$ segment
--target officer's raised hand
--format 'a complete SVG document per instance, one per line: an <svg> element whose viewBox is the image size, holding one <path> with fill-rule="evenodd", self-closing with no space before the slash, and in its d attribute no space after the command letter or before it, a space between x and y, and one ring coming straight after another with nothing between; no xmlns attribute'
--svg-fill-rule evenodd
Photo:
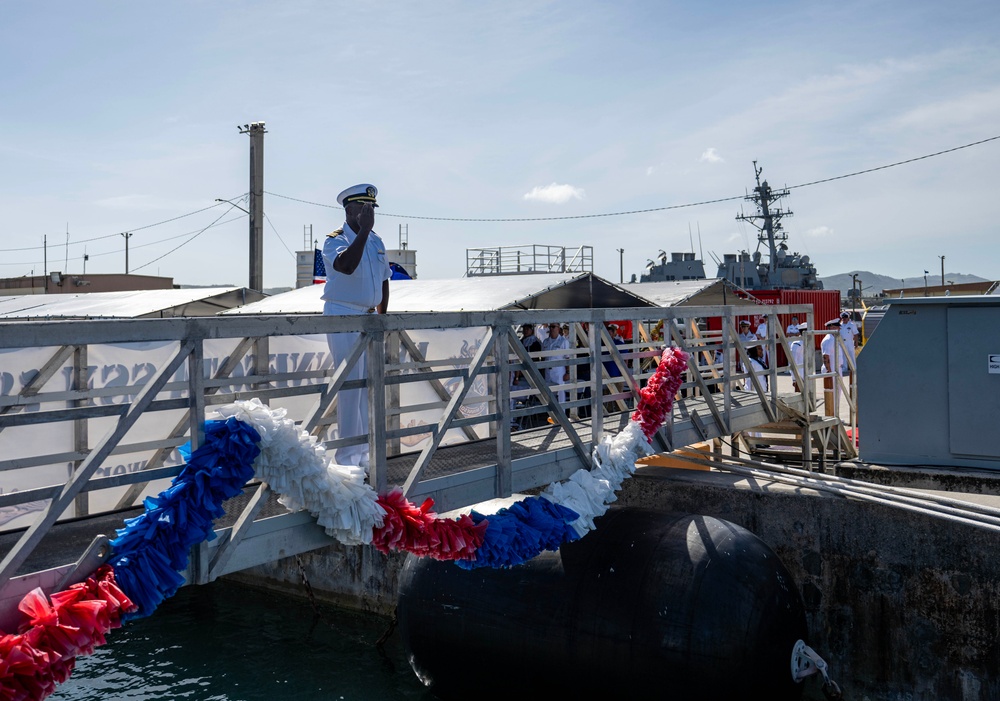
<svg viewBox="0 0 1000 701"><path fill-rule="evenodd" d="M374 225L374 207L369 203L361 203L361 209L358 218L358 226L357 233L360 235L366 235L371 232Z"/></svg>

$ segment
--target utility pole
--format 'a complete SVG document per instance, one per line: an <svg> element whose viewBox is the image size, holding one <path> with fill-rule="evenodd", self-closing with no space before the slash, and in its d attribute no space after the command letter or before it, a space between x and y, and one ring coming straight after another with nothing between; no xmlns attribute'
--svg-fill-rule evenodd
<svg viewBox="0 0 1000 701"><path fill-rule="evenodd" d="M858 280L858 274L854 273L852 276L852 312L856 312L857 302L861 292L861 285ZM852 319L854 318L852 313Z"/></svg>
<svg viewBox="0 0 1000 701"><path fill-rule="evenodd" d="M133 233L128 232L120 233L125 239L125 274L127 275L129 272L129 250L128 243L129 239L133 236Z"/></svg>
<svg viewBox="0 0 1000 701"><path fill-rule="evenodd" d="M250 134L250 176L249 209L249 289L263 292L263 137L266 131L264 122L256 122L237 127L240 134Z"/></svg>
<svg viewBox="0 0 1000 701"><path fill-rule="evenodd" d="M945 285L945 274L944 265L945 255L939 256L941 263L941 284L943 288Z"/></svg>
<svg viewBox="0 0 1000 701"><path fill-rule="evenodd" d="M616 249L620 255L620 283L623 283L623 256L624 248Z"/></svg>

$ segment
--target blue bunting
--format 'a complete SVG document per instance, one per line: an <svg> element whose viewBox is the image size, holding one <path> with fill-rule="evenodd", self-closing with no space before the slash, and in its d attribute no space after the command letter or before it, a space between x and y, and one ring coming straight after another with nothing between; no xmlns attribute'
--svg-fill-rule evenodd
<svg viewBox="0 0 1000 701"><path fill-rule="evenodd" d="M454 563L464 569L474 569L483 567L498 568L512 567L531 559L545 550L557 550L563 542L572 542L580 537L569 524L580 516L573 510L540 497L528 497L507 508L501 509L493 515L485 516L474 511L470 515L474 522L489 521L482 546L477 550L475 560L459 560Z"/></svg>
<svg viewBox="0 0 1000 701"><path fill-rule="evenodd" d="M214 421L206 423L204 444L191 454L189 444L178 449L188 462L168 488L155 497L144 499L145 513L128 520L112 542L115 576L121 588L138 607L137 611L123 618L148 617L165 598L173 595L185 580L179 573L187 568L190 547L215 537L213 521L224 514L222 503L240 492L243 486L253 475L253 463L260 452L260 436L252 426L230 417L226 422Z"/></svg>

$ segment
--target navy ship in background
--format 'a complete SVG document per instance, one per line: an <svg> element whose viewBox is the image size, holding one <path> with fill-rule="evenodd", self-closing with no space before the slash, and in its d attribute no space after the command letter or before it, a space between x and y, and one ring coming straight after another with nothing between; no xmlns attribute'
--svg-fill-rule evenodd
<svg viewBox="0 0 1000 701"><path fill-rule="evenodd" d="M645 272L640 276L640 282L650 282L701 279L706 277L703 261L696 259L694 252L673 252L668 262L665 251L659 251L658 262L648 261Z"/></svg>
<svg viewBox="0 0 1000 701"><path fill-rule="evenodd" d="M746 251L724 255L721 261L714 257L718 267L716 277L725 279L743 290L822 290L823 286L808 256L789 251L786 234L781 222L784 217L793 215L791 211L782 210L776 203L789 194L787 190L773 191L767 181L760 181L761 169L754 160L756 187L746 200L754 203L756 212L752 214L739 213L735 220L749 223L758 230L758 247L753 254ZM666 261L666 255L661 250L658 264L650 260L640 282L653 282L704 278L704 264L691 253L673 253L670 261ZM767 258L765 262L762 247L766 250Z"/></svg>
<svg viewBox="0 0 1000 701"><path fill-rule="evenodd" d="M756 210L754 214L739 214L735 219L749 223L758 230L758 248L752 255L745 251L735 254L725 254L719 265L717 277L724 278L745 290L780 289L823 290L822 282L818 280L816 268L812 265L809 256L789 251L786 233L780 221L786 216L792 216L792 212L782 210L777 204L778 200L788 195L787 189L778 191L772 190L767 181L760 182L761 169L754 160L756 187L746 200L754 203ZM761 249L765 245L768 257L764 263Z"/></svg>

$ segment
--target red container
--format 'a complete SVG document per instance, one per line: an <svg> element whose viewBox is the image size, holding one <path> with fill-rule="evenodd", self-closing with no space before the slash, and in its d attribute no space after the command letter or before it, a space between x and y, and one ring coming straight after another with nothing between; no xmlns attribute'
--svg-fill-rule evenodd
<svg viewBox="0 0 1000 701"><path fill-rule="evenodd" d="M814 330L817 334L815 338L815 346L818 350L823 335L825 335L824 325L827 321L838 319L840 313L841 295L840 290L811 290L779 289L777 290L755 290L750 293L753 297L766 305L778 305L809 304L813 306L813 316ZM783 331L791 322L791 315L782 314L778 316ZM803 324L806 320L804 315L800 315L799 322ZM754 329L756 326L753 319L750 319Z"/></svg>
<svg viewBox="0 0 1000 701"><path fill-rule="evenodd" d="M840 290L818 290L773 289L750 291L750 295L762 305L779 305L808 304L813 306L813 316L815 347L819 348L822 338L825 334L824 325L829 320L838 319L840 313L841 295ZM745 307L745 311L737 316L735 320L748 319L754 331L763 319L752 307ZM721 330L721 320L718 316L708 319L708 328L714 330ZM782 314L777 317L783 331L791 322L791 314ZM779 364L783 366L786 362L781 348L778 348ZM799 314L799 323L807 322L804 314ZM773 329L768 330L773 333Z"/></svg>

